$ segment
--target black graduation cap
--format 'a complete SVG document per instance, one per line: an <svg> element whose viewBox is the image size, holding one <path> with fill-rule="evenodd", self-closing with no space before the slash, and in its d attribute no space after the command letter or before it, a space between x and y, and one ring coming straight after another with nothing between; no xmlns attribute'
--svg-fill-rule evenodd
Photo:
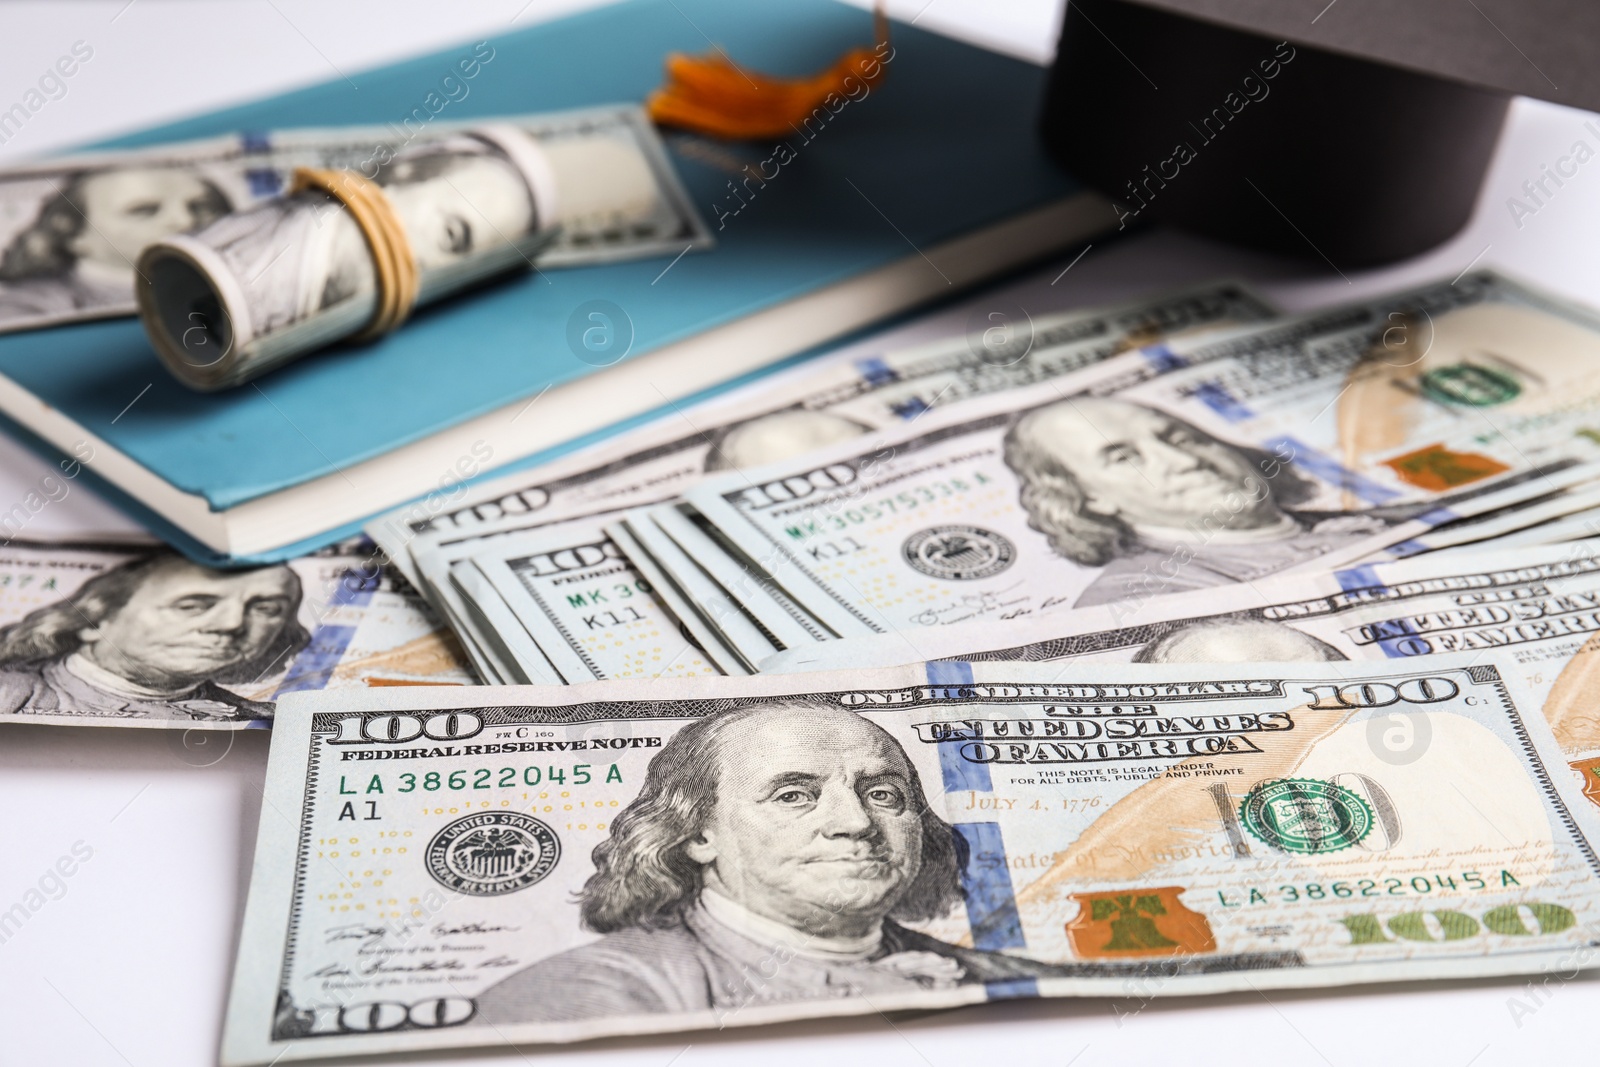
<svg viewBox="0 0 1600 1067"><path fill-rule="evenodd" d="M1600 1L1587 0L1069 0L1042 116L1042 133L1050 150L1073 174L1121 202L1124 223L1158 219L1243 244L1327 259L1337 266L1381 263L1418 253L1454 235L1469 218L1514 93L1594 110L1600 107Z"/></svg>

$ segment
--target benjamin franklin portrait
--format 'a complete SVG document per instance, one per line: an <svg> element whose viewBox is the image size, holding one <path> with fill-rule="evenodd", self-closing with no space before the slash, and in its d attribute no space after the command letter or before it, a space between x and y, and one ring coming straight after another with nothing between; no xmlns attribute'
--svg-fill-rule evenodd
<svg viewBox="0 0 1600 1067"><path fill-rule="evenodd" d="M0 631L0 714L87 715L145 719L226 720L271 718L272 705L245 699L223 686L258 681L283 668L310 638L296 618L303 594L298 577L284 565L231 573L208 569L165 551L125 563L88 580L66 599L39 609Z"/></svg>
<svg viewBox="0 0 1600 1067"><path fill-rule="evenodd" d="M226 213L232 207L217 185L182 167L130 167L63 174L33 220L0 251L0 324L9 319L67 315L129 305L133 299L134 264L145 245L171 234L203 227Z"/></svg>
<svg viewBox="0 0 1600 1067"><path fill-rule="evenodd" d="M534 963L490 988L478 998L478 1021L489 1024L582 1020L624 1014L713 1011L725 1014L747 1006L846 996L890 994L1052 974L1049 964L948 944L902 925L941 917L958 903L962 846L953 829L928 808L918 774L897 741L863 716L828 704L786 700L723 712L685 727L652 759L643 788L593 854L595 870L578 896L581 923L600 939Z"/></svg>
<svg viewBox="0 0 1600 1067"><path fill-rule="evenodd" d="M1390 515L1304 512L1295 508L1315 494L1314 485L1272 454L1223 442L1171 414L1115 399L1082 397L1053 403L1028 412L1010 428L1004 442L1004 460L1020 480L1020 505L1057 554L1080 564L1105 569L1075 603L1084 606L1123 598L1248 581L1292 567L1381 530L1394 521Z"/></svg>
<svg viewBox="0 0 1600 1067"><path fill-rule="evenodd" d="M405 228L412 249L421 270L434 270L488 247L519 239L537 227L536 207L530 195L527 180L498 145L472 136L460 136L405 154L380 171L377 178Z"/></svg>

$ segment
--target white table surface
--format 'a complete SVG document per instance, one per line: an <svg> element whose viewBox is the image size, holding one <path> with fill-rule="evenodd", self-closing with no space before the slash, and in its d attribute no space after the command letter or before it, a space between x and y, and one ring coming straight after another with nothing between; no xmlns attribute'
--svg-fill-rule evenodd
<svg viewBox="0 0 1600 1067"><path fill-rule="evenodd" d="M94 854L0 949L0 1064L177 1067L214 1063L257 820L268 737L5 725L0 733L0 911L7 910L79 841ZM1583 976L1532 993L1513 980L1139 1002L1136 998L998 1004L909 1019L866 1018L562 1049L411 1058L433 1064L685 1067L749 1063L951 1067L997 1063L1093 1066L1130 1063L1487 1065L1566 1062L1590 1054L1600 985ZM591 5L592 0L413 0L201 2L88 0L0 4L0 111L78 40L91 43L95 58L0 151L0 165L130 129L338 76L404 57ZM1220 275L1243 276L1289 310L1317 306L1415 282L1454 277L1474 261L1600 306L1600 161L1581 172L1518 228L1505 201L1580 138L1600 147L1580 112L1519 100L1473 220L1460 236L1423 257L1380 270L1340 273L1318 258L1280 261L1167 231L1151 231L1093 250L1052 285L1069 257L987 300L1010 299L1035 313L1134 296L1144 291ZM891 6L896 15L1040 62L1052 54L1059 0L912 0ZM39 515L29 533L127 531L132 524L81 487ZM12 442L0 438L0 512L22 497L47 468ZM958 306L900 333L902 339L962 330L970 308Z"/></svg>

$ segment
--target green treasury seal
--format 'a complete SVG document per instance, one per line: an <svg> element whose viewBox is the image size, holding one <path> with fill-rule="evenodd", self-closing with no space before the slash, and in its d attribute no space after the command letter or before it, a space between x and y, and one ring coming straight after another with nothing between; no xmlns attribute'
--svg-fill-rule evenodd
<svg viewBox="0 0 1600 1067"><path fill-rule="evenodd" d="M1262 783L1250 791L1240 807L1240 820L1250 833L1271 847L1286 852L1311 854L1337 851L1356 845L1370 832L1374 819L1372 809L1362 797L1353 791L1326 781L1292 778Z"/></svg>

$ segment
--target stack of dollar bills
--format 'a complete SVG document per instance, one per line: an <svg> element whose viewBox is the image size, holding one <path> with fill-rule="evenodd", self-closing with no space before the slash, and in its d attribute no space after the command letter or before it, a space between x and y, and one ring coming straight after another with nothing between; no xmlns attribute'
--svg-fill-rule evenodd
<svg viewBox="0 0 1600 1067"><path fill-rule="evenodd" d="M1086 612L1127 625L1159 615L1175 593L1231 604L1280 578L1364 583L1376 565L1396 574L1513 549L1582 542L1600 531L1592 512L1600 498L1600 316L1485 270L1404 293L1284 318L1242 284L1226 282L1036 321L1031 331L980 331L870 359L822 361L715 402L685 409L561 463L483 485L442 509L406 508L374 522L368 531L449 621L485 682L553 684L805 669L808 665L913 662L1082 632Z"/></svg>
<svg viewBox="0 0 1600 1067"><path fill-rule="evenodd" d="M384 517L368 531L456 633L485 686L328 686L279 696L252 884L222 1041L228 1066L481 1045L557 1042L951 1006L1015 997L1169 995L1535 973L1571 978L1600 952L1600 702L1593 697L1600 629L1600 318L1487 271L1355 305L1282 318L1243 285L1228 282L878 356L818 361L539 469Z"/></svg>

